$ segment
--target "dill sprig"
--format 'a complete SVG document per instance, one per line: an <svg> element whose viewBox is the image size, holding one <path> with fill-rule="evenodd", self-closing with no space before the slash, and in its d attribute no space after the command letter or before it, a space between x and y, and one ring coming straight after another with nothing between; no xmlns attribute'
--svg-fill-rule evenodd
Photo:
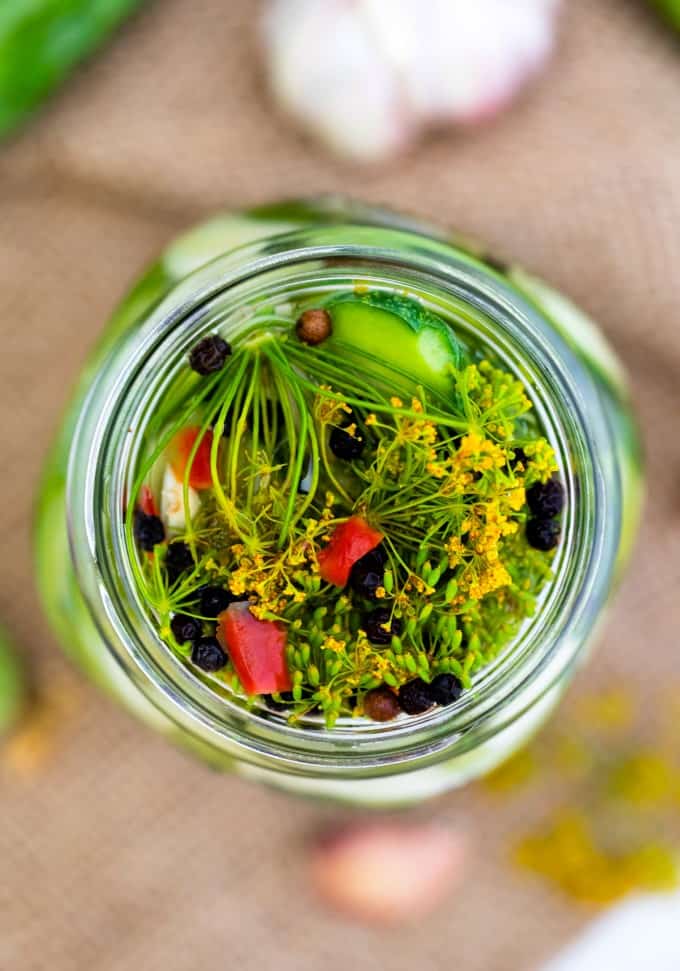
<svg viewBox="0 0 680 971"><path fill-rule="evenodd" d="M266 311L243 330L223 371L205 380L187 371L171 399L160 404L146 432L145 453L134 480L126 520L129 551L138 586L168 646L185 659L189 649L175 641L169 622L178 611L203 621L208 632L213 621L197 612L201 587L218 584L249 600L254 616L286 625L286 658L293 685L288 715L293 722L320 711L329 727L341 716L361 716L365 692L384 684L396 689L417 676L428 682L438 674L451 673L468 687L472 676L504 649L534 610L539 593L550 577L550 556L529 548L521 528L527 516L525 489L536 481L546 481L556 469L554 452L542 434L521 381L486 360L451 367L452 391L450 401L369 355L346 347L307 347L294 339L294 320ZM320 578L318 556L335 527L353 515L365 516L383 535L387 561L375 598L400 625L388 644L373 644L366 632L366 614L376 607L355 593L330 586ZM198 428L181 480L186 523L171 538L188 544L196 566L174 581L165 566L165 548L159 545L152 555L139 554L134 543L133 515L142 485L155 480L176 434L190 424ZM192 513L190 474L194 460L208 434L211 487L203 492L198 510ZM328 447L332 429L340 427L366 444L359 458L350 464L339 461ZM238 692L238 679L230 665L209 678Z"/></svg>

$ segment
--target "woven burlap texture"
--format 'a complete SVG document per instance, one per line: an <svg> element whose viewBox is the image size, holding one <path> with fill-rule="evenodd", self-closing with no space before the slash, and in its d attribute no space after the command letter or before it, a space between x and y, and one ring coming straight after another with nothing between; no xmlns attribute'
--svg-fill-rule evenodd
<svg viewBox="0 0 680 971"><path fill-rule="evenodd" d="M46 688L60 684L66 667L40 613L32 582L29 542L31 506L42 459L72 381L113 306L140 267L178 230L220 206L241 206L285 196L337 190L446 221L513 257L562 288L598 318L630 369L648 453L650 496L639 545L596 658L575 688L624 680L643 700L676 674L680 609L680 434L680 233L680 45L634 0L570 0L562 24L560 48L547 76L504 118L482 131L437 136L395 165L365 172L336 163L294 133L269 107L257 58L253 0L157 0L130 22L96 61L86 67L30 126L0 149L0 401L3 413L0 494L3 515L0 614L24 645ZM76 678L77 706L56 735L53 753L28 777L1 769L0 968L7 971L181 971L193 969L372 971L377 968L472 971L528 971L565 941L589 916L508 865L507 839L521 827L525 809L522 798L498 803L476 789L450 796L423 810L467 828L478 848L464 887L437 914L415 926L386 933L349 925L318 908L306 887L300 847L305 836L335 811L286 798L211 772L177 753Z"/></svg>

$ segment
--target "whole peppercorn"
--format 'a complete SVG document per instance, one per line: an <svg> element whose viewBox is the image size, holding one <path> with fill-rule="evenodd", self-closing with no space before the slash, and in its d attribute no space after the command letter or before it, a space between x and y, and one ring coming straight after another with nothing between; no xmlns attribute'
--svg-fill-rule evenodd
<svg viewBox="0 0 680 971"><path fill-rule="evenodd" d="M231 353L231 345L218 335L214 334L206 337L196 344L189 354L189 362L192 369L198 373L204 376L220 371L224 366L227 358Z"/></svg>
<svg viewBox="0 0 680 971"><path fill-rule="evenodd" d="M217 617L221 613L232 603L237 602L237 598L226 588L215 586L205 586L200 589L199 613L203 616L209 618Z"/></svg>
<svg viewBox="0 0 680 971"><path fill-rule="evenodd" d="M364 450L365 442L356 429L352 436L345 428L333 427L330 434L329 442L329 446L334 455L338 458L344 461L350 461L359 457Z"/></svg>
<svg viewBox="0 0 680 971"><path fill-rule="evenodd" d="M202 631L201 623L197 619L187 615L181 614L176 614L172 619L170 626L173 634L179 644L196 641L200 638Z"/></svg>
<svg viewBox="0 0 680 971"><path fill-rule="evenodd" d="M439 705L444 706L450 705L459 698L463 690L460 682L455 676L445 673L436 676L429 685L429 695L433 702Z"/></svg>
<svg viewBox="0 0 680 971"><path fill-rule="evenodd" d="M195 564L190 548L186 543L179 541L174 541L168 545L165 560L165 565L170 583L174 583L182 573L193 568Z"/></svg>
<svg viewBox="0 0 680 971"><path fill-rule="evenodd" d="M356 561L350 572L349 585L356 593L370 599L376 599L376 590L383 584L384 576L384 568L387 558L384 548L379 546Z"/></svg>
<svg viewBox="0 0 680 971"><path fill-rule="evenodd" d="M296 334L300 341L312 346L320 344L332 334L332 320L328 311L319 308L304 311L296 323Z"/></svg>
<svg viewBox="0 0 680 971"><path fill-rule="evenodd" d="M140 510L136 510L134 516L134 535L136 540L144 551L153 552L154 546L163 542L165 538L165 529L162 521L158 516L144 513Z"/></svg>
<svg viewBox="0 0 680 971"><path fill-rule="evenodd" d="M560 527L558 522L553 519L541 519L535 518L528 521L526 527L526 536L528 544L537 550L546 552L552 550L558 545L560 537Z"/></svg>
<svg viewBox="0 0 680 971"><path fill-rule="evenodd" d="M207 672L214 672L219 670L227 664L228 658L216 638L212 637L205 637L197 641L194 645L191 656L192 662L198 667Z"/></svg>
<svg viewBox="0 0 680 971"><path fill-rule="evenodd" d="M398 699L401 709L409 715L415 715L423 713L432 707L433 701L430 695L430 686L419 677L403 685L399 689Z"/></svg>
<svg viewBox="0 0 680 971"><path fill-rule="evenodd" d="M510 468L514 469L520 462L525 469L526 469L528 462L528 458L523 448L519 447L513 447L513 453L514 457L509 461Z"/></svg>
<svg viewBox="0 0 680 971"><path fill-rule="evenodd" d="M289 704L287 703L294 701L292 692L282 692L280 695L281 701L276 700L271 694L262 695L262 698L269 709L276 712L283 712L289 710Z"/></svg>
<svg viewBox="0 0 680 971"><path fill-rule="evenodd" d="M366 616L363 621L362 626L369 640L373 643L379 645L386 645L391 643L392 636L399 636L402 630L403 626L401 619L396 617L391 617L391 611L385 607L378 607ZM390 625L386 630L384 625Z"/></svg>
<svg viewBox="0 0 680 971"><path fill-rule="evenodd" d="M365 715L370 719L379 722L385 722L394 719L400 712L400 705L396 694L388 687L384 685L370 690L365 694L363 702L363 707Z"/></svg>
<svg viewBox="0 0 680 971"><path fill-rule="evenodd" d="M565 498L564 488L558 478L552 478L545 483L537 482L528 489L526 495L527 503L534 516L543 519L549 519L558 516L563 510Z"/></svg>

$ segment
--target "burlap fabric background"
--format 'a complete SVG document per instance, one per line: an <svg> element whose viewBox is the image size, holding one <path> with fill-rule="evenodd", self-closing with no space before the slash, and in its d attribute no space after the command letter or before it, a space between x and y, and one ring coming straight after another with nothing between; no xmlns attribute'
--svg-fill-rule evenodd
<svg viewBox="0 0 680 971"><path fill-rule="evenodd" d="M28 535L32 497L42 459L70 385L110 309L140 268L177 230L221 205L240 206L287 195L340 190L449 221L545 275L597 316L631 369L648 451L651 492L642 538L597 658L580 685L623 679L644 699L677 672L680 622L680 328L680 46L633 0L569 0L558 55L547 78L496 126L464 137L439 137L392 167L370 172L348 169L322 156L269 112L255 58L252 20L257 6L248 0L156 0L15 141L0 148L0 403L2 544L0 614L21 639L47 687L60 682L64 666L39 611L32 585ZM557 948L588 916L506 863L507 840L527 812L522 797L500 805L478 790L453 795L426 809L469 828L479 848L464 888L436 915L414 928L385 933L348 926L317 908L306 889L299 848L306 834L333 811L271 794L191 763L79 681L77 708L59 732L51 758L26 779L2 769L0 800L0 967L5 971L179 971L206 968L374 971L380 967L485 971L526 971Z"/></svg>

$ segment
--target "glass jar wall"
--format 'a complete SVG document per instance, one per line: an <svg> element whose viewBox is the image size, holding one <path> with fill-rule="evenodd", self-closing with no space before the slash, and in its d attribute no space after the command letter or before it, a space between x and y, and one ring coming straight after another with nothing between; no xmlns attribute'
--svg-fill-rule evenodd
<svg viewBox="0 0 680 971"><path fill-rule="evenodd" d="M521 745L554 707L578 663L586 657L636 531L642 483L638 441L620 364L596 327L564 298L517 267L501 266L477 247L414 221L340 201L274 205L248 214L217 216L173 242L119 308L85 370L49 460L38 503L36 546L38 578L45 608L64 649L99 683L148 723L215 766L300 793L378 805L409 803L434 795L488 771ZM148 419L196 340L218 328L228 340L242 327L243 309L261 300L284 302L343 287L360 278L362 285L396 288L416 295L524 380L555 451L568 495L562 541L554 577L536 612L507 650L476 675L471 689L453 706L392 723L341 722L331 730L315 719L293 727L275 714L252 710L237 698L218 698L167 650L158 638L133 581L119 514L131 485L135 459Z"/></svg>

